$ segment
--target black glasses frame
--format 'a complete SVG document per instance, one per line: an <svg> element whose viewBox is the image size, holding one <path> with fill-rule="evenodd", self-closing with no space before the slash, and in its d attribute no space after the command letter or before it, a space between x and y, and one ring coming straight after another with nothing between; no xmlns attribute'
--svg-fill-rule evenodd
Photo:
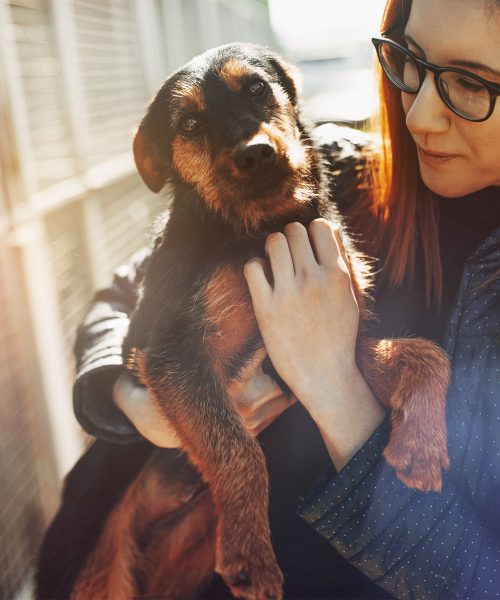
<svg viewBox="0 0 500 600"><path fill-rule="evenodd" d="M480 122L487 120L493 112L495 107L496 99L500 94L500 84L496 84L464 69L452 67L441 67L418 57L407 48L389 38L381 37L374 37L372 40L376 50L378 58L384 72L391 82L400 90L412 94L418 94L424 81L426 72L427 71L433 72L436 88L441 99L450 110L459 116L469 121ZM488 113L484 117L478 118L473 118L460 110L453 105L443 89L441 81L441 75L447 72L451 72L460 74L468 77L478 82L486 88L490 97L490 104ZM381 54L381 45L386 44L394 47L409 57L416 65L419 78L419 85L417 90L412 89L405 86L393 76L392 72L387 68L383 57Z"/></svg>

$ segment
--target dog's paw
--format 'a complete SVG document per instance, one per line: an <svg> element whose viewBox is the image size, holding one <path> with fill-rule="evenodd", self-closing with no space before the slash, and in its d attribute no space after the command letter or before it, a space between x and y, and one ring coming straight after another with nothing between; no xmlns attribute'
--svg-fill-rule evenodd
<svg viewBox="0 0 500 600"><path fill-rule="evenodd" d="M440 492L442 488L442 470L446 470L449 466L449 461L446 440L446 436L438 434L433 436L432 432L414 428L413 430L407 426L402 425L391 437L390 441L383 454L388 463L395 468L399 479L408 487L422 491Z"/></svg>
<svg viewBox="0 0 500 600"><path fill-rule="evenodd" d="M277 564L273 553L263 552L257 552L249 559L236 555L230 556L225 560L218 561L216 570L222 577L235 597L247 600L282 600L282 594L283 576Z"/></svg>

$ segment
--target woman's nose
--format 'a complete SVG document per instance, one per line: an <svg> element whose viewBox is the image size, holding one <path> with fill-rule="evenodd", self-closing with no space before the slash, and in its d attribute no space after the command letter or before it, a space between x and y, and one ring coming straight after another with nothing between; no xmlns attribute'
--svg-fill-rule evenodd
<svg viewBox="0 0 500 600"><path fill-rule="evenodd" d="M447 131L450 125L451 112L440 97L435 82L434 77L432 73L427 73L424 81L418 93L414 95L403 93L403 104L406 114L406 123L409 130L413 135L422 135L430 133L441 133Z"/></svg>

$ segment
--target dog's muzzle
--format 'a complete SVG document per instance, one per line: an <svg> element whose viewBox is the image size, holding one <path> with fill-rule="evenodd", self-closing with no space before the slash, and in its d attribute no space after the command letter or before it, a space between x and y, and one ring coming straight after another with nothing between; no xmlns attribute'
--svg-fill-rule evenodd
<svg viewBox="0 0 500 600"><path fill-rule="evenodd" d="M233 160L239 174L243 176L252 176L269 172L275 166L276 160L276 148L271 140L266 135L259 135L237 147L233 155Z"/></svg>

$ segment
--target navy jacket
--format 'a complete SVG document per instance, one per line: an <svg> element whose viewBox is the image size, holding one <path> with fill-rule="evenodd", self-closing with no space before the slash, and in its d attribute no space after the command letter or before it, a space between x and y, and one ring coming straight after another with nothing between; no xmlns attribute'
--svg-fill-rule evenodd
<svg viewBox="0 0 500 600"><path fill-rule="evenodd" d="M300 501L297 510L299 515L353 565L393 596L400 598L470 598L474 600L500 598L500 229L496 229L467 260L456 299L449 315L444 345L452 360L453 369L447 404L447 412L451 468L445 476L442 493L422 493L405 488L382 458L382 451L388 441L389 425L388 419L378 428L364 446L338 474L330 465ZM118 271L110 288L99 293L79 330L76 347L78 372L74 395L75 413L87 432L109 441L127 443L141 439L132 424L114 407L111 396L112 382L122 368L121 342L128 325L128 315L135 304L137 289L147 262L147 256L141 253L129 266ZM342 209L354 192L366 138L361 134L332 126L318 129L317 138L336 172L337 201Z"/></svg>

